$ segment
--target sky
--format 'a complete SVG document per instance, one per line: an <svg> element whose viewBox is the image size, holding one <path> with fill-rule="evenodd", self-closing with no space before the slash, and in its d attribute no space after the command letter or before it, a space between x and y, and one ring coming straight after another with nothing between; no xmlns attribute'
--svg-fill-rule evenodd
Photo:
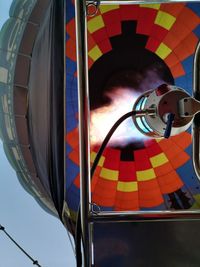
<svg viewBox="0 0 200 267"><path fill-rule="evenodd" d="M4 226L6 231L36 260L39 262L42 267L75 267L75 258L71 247L66 229L58 219L47 213L39 206L32 196L25 191L20 184L14 171L10 165L5 155L2 142L0 140L0 220L0 224ZM32 262L8 239L2 231L0 231L0 267L29 267L33 266ZM8 17L9 8L12 0L0 0L0 29Z"/></svg>

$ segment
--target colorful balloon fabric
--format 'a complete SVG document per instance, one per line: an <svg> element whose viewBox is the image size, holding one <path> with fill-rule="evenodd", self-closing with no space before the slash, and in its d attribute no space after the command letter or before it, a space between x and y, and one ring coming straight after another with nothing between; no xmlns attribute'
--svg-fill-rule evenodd
<svg viewBox="0 0 200 267"><path fill-rule="evenodd" d="M200 185L192 165L191 135L188 131L168 139L150 140L144 140L142 148L132 150L130 160L124 160L122 156L122 149L110 146L105 149L92 180L92 201L103 210L154 210L177 209L199 208L199 197ZM162 60L169 69L174 80L174 84L183 88L192 94L193 68L193 59L200 35L200 3L167 3L165 4L121 5L101 5L97 15L88 19L88 53L89 73L104 58L109 56L120 42L113 40L122 40L126 30L130 30L128 34L136 36L142 40L137 45L143 47L143 50L155 55ZM67 121L66 126L66 201L72 213L77 211L80 199L78 136L78 106L76 53L75 44L76 40L75 29L74 6L73 1L67 0L66 35L66 114ZM98 146L91 146L91 164L98 150Z"/></svg>

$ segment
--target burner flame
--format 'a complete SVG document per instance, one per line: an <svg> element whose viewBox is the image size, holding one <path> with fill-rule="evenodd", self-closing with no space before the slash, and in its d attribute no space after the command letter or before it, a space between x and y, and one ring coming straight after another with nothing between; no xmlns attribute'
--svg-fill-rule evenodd
<svg viewBox="0 0 200 267"><path fill-rule="evenodd" d="M131 111L135 102L140 94L132 89L128 88L118 88L105 94L112 100L110 104L97 109L91 112L90 131L90 135L91 145L96 145L101 144L109 131L115 122L122 116L126 113ZM138 131L134 125L131 117L123 122L117 129L111 138L108 145L120 146L124 146L137 140L147 139L148 138Z"/></svg>

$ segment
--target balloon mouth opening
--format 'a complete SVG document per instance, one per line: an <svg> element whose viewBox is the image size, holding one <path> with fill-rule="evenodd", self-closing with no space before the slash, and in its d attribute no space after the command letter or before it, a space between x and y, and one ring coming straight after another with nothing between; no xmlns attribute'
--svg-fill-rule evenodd
<svg viewBox="0 0 200 267"><path fill-rule="evenodd" d="M90 133L91 145L100 145L108 132L117 119L127 112L131 111L135 102L139 96L147 91L154 89L165 83L174 85L174 79L170 70L164 61L154 53L145 48L148 37L135 32L135 21L122 22L122 33L114 37L110 37L109 40L112 46L112 50L104 54L94 62L89 71L89 83L90 105L91 112L90 123ZM135 127L131 117L121 125L111 139L108 145L112 147L119 147L123 148L127 146L140 143L148 138ZM138 119L138 124L141 123L143 131L151 131L144 120ZM136 46L139 37L142 41L140 47ZM134 31L129 31L131 27ZM131 43L131 45L126 45Z"/></svg>

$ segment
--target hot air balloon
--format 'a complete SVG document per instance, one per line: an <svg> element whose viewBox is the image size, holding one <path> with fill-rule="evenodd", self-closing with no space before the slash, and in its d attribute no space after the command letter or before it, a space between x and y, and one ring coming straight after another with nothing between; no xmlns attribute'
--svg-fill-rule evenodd
<svg viewBox="0 0 200 267"><path fill-rule="evenodd" d="M106 133L118 117L133 107L134 102L138 95L164 83L172 84L185 88L191 95L192 91L192 70L194 54L199 40L199 3L164 3L162 4L121 5L101 5L97 14L93 17L88 17L88 53L91 120L91 164ZM198 208L199 183L191 163L191 137L190 132L185 132L167 140L161 139L154 140L141 137L135 132L130 118L129 125L123 127L128 130L129 134L121 133L118 139L113 137L110 144L105 150L92 180L92 201L99 206L101 210L165 210ZM66 194L70 209L76 212L79 201L79 170L78 147L77 112L76 78L75 29L74 18L67 16L66 60L67 64L67 90L68 102L67 113L69 117L66 130L67 154L67 189ZM67 13L73 9L73 3L69 1L67 7Z"/></svg>
<svg viewBox="0 0 200 267"><path fill-rule="evenodd" d="M1 32L0 52L1 122L3 126L0 132L6 154L17 173L19 180L27 191L34 197L45 210L58 217L75 238L75 228L80 202L80 184L79 123L76 44L77 34L75 28L75 9L73 0L59 1L40 0L36 1L13 1L9 18ZM175 3L151 3L145 1L141 4L100 4L95 16L87 16L90 120L90 157L92 166L101 144L110 128L120 116L129 111L138 103L138 108L145 106L145 97L140 103L136 101L150 90L161 88L163 84L184 88L188 94L192 95L193 62L200 35L200 3L191 1ZM160 212L181 211L186 210L199 211L199 181L192 164L191 130L165 139L161 138L155 139L149 138L139 132L130 118L117 129L103 153L91 181L92 205L100 211L129 212ZM199 260L199 255L184 246L181 236L199 246L195 231L199 223L174 223L170 225L166 222L155 224L138 224L129 223L125 225L118 223L113 225L97 223L93 225L94 257L94 266L132 266L134 262L138 266L162 266L164 257L167 266L172 266L172 260L179 265L191 264L192 260L185 261L185 255L193 255L196 264ZM145 131L152 131L144 120L136 121ZM181 251L176 261L173 252ZM62 36L66 25L65 40ZM160 253L154 252L157 245ZM63 56L65 47L65 63ZM160 249L163 243L165 249ZM165 255L171 255L167 260Z"/></svg>

